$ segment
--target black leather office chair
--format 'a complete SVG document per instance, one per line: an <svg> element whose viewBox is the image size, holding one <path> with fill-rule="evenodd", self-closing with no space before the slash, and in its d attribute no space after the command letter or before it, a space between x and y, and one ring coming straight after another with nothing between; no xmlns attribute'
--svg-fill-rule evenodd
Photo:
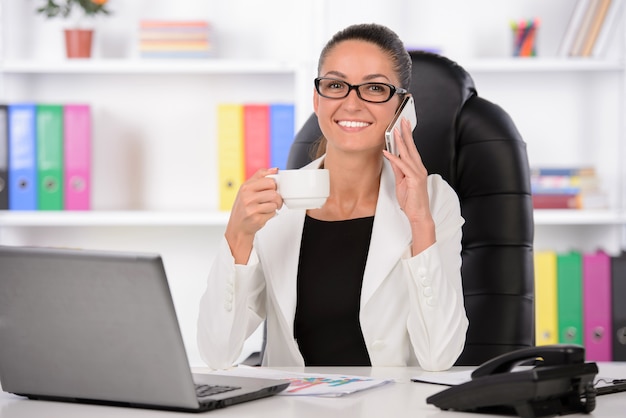
<svg viewBox="0 0 626 418"><path fill-rule="evenodd" d="M456 365L476 365L503 353L534 345L534 287L533 242L534 228L529 169L525 144L509 115L500 107L478 96L472 78L462 67L442 56L423 52L412 52L413 68L411 91L415 98L418 124L414 132L414 140L429 173L438 173L454 188L460 199L462 215L466 222L463 228L462 253L462 272L465 302L469 323L466 346ZM316 117L312 115L298 133L291 148L288 160L288 168L299 168L312 160L311 146L321 135Z"/></svg>

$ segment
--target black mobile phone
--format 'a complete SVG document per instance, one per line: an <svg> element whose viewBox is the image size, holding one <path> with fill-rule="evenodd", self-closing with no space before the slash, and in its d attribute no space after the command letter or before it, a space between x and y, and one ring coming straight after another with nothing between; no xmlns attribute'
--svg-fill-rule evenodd
<svg viewBox="0 0 626 418"><path fill-rule="evenodd" d="M417 119L413 96L408 93L397 110L395 115L385 132L385 138L386 150L394 155L398 155L394 134L396 128L400 129L400 125L403 118L405 118L410 122L412 131L414 130L417 124Z"/></svg>

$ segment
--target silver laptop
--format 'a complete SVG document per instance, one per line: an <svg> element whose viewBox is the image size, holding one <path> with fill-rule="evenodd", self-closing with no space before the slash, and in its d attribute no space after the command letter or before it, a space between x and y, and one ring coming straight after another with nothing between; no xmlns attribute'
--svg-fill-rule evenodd
<svg viewBox="0 0 626 418"><path fill-rule="evenodd" d="M0 246L0 383L4 391L34 399L55 400L198 412L214 409L275 394L288 387L289 381L245 377L192 374L189 365L161 257L156 254L146 254L35 247Z"/></svg>

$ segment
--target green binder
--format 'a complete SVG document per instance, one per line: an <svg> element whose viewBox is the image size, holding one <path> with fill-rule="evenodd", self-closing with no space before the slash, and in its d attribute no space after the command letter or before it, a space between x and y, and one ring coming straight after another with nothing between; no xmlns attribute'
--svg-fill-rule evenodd
<svg viewBox="0 0 626 418"><path fill-rule="evenodd" d="M583 344L582 272L582 258L580 252L574 251L557 254L557 309L559 337L558 342L570 344Z"/></svg>
<svg viewBox="0 0 626 418"><path fill-rule="evenodd" d="M37 160L37 176L38 210L63 210L63 109L62 105L38 104L36 108L36 138Z"/></svg>

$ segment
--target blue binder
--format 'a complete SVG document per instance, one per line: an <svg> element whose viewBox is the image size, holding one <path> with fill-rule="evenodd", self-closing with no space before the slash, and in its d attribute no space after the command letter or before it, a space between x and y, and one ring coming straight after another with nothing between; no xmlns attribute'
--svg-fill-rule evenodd
<svg viewBox="0 0 626 418"><path fill-rule="evenodd" d="M0 210L4 210L8 209L8 107L4 104L0 104Z"/></svg>
<svg viewBox="0 0 626 418"><path fill-rule="evenodd" d="M8 109L8 116L9 170L8 174L9 182L9 210L37 210L37 193L36 138L36 106L32 103L21 103L19 104L9 104Z"/></svg>
<svg viewBox="0 0 626 418"><path fill-rule="evenodd" d="M270 166L285 170L291 144L294 138L295 127L294 104L281 104L278 103L270 105Z"/></svg>

